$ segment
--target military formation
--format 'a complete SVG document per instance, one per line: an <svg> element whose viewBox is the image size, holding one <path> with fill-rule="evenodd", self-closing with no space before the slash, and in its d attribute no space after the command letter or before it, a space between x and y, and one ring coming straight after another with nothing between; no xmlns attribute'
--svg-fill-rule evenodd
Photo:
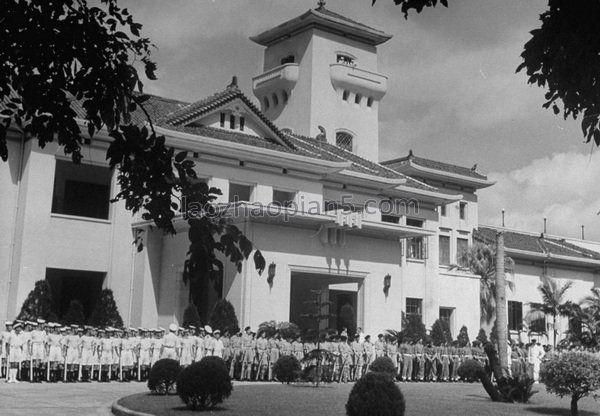
<svg viewBox="0 0 600 416"><path fill-rule="evenodd" d="M230 334L207 326L199 328L192 326L183 329L172 323L167 330L160 328L98 328L74 325L67 326L39 320L35 322L25 321L5 322L6 329L0 333L1 377L11 383L26 381L35 382L146 381L153 364L163 358L178 360L183 367L209 356L217 356L225 361L234 380L271 381L275 380L274 365L281 356L295 356L300 362L303 371L319 368L319 376L326 382L352 382L363 376L378 357L389 357L394 365L398 381L451 382L460 380L458 369L464 361L474 359L489 368L487 356L479 342L460 347L457 342L436 346L419 340L412 343L399 343L396 338L380 334L373 340L361 331L350 339L346 333L325 335L317 339L303 339L298 336L266 331L253 332L249 326L239 333ZM529 373L537 379L539 364L547 352L538 344L534 342L526 346L513 344L510 353L512 374Z"/></svg>

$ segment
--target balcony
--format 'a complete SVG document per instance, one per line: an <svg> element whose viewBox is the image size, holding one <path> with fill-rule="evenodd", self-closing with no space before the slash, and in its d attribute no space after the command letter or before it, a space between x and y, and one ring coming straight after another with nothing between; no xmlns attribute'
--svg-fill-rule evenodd
<svg viewBox="0 0 600 416"><path fill-rule="evenodd" d="M287 64L280 65L253 78L253 92L259 99L263 96L273 93L278 93L285 90L288 94L294 88L299 78L299 67L298 63L285 63Z"/></svg>
<svg viewBox="0 0 600 416"><path fill-rule="evenodd" d="M387 77L373 72L367 71L345 63L336 63L330 64L330 75L332 84L336 91L348 90L364 96L373 97L374 100L378 101L384 96L387 90Z"/></svg>

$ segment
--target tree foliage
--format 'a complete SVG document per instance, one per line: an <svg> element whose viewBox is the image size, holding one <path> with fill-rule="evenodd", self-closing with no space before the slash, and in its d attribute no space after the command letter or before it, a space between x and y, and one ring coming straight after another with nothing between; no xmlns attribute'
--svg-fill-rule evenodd
<svg viewBox="0 0 600 416"><path fill-rule="evenodd" d="M554 346L556 346L556 338L558 334L556 323L557 318L564 309L565 299L565 295L568 289L572 287L573 283L572 281L568 281L561 285L557 280L545 275L541 277L541 283L538 288L542 298L542 302L540 303L533 302L529 303L530 311L527 316L529 320L533 320L542 319L549 315L553 318L554 338Z"/></svg>
<svg viewBox="0 0 600 416"><path fill-rule="evenodd" d="M540 372L540 379L546 386L547 391L555 394L561 397L567 396L571 396L571 416L577 415L578 411L577 403L579 399L588 396L600 388L600 359L595 354L579 352L568 352L558 355L552 356L550 360L543 363Z"/></svg>
<svg viewBox="0 0 600 416"><path fill-rule="evenodd" d="M462 266L452 265L451 268L460 268L469 270L472 273L480 277L480 312L482 322L489 323L495 318L496 304L495 296L496 286L496 249L495 244L487 244L480 242L476 242L467 249L459 254L458 263ZM514 261L509 257L505 257L504 264L504 269L506 273L512 274L514 270ZM506 280L507 285L511 290L515 287L511 281Z"/></svg>
<svg viewBox="0 0 600 416"><path fill-rule="evenodd" d="M127 209L134 213L140 212L144 220L152 221L160 230L174 235L173 219L182 212L188 222L190 243L183 281L191 283L193 297L198 300L199 280L222 278L223 264L218 258L218 252L235 264L238 272L253 250L253 244L220 211L207 216L208 207L222 191L197 180L194 162L187 158L187 152L177 152L167 145L165 137L157 135L144 104L150 97L143 94L143 83L134 63L143 63L146 79L155 80L156 65L151 59L152 44L149 39L140 36L141 24L136 22L127 9L118 7L117 0L102 0L91 6L81 0L9 0L2 3L2 18L0 22L0 116L0 156L5 162L8 158L7 131L13 122L25 132L27 138L35 138L41 147L54 141L76 162L82 161L81 146L85 137L79 125L85 125L89 137L104 128L112 138L106 153L110 166L118 170L117 179L120 189L114 200L123 200ZM261 251L255 249L253 259L256 268L260 275L266 266ZM137 111L146 115L148 127L131 124L132 114ZM74 110L75 105L80 106L85 114L82 121ZM135 238L139 250L143 249L143 239Z"/></svg>
<svg viewBox="0 0 600 416"><path fill-rule="evenodd" d="M179 374L177 378L177 393L186 405L192 410L207 410L212 409L218 404L231 395L233 387L227 366L220 357L209 356L204 358L199 362L194 363L184 368Z"/></svg>
<svg viewBox="0 0 600 416"><path fill-rule="evenodd" d="M452 336L450 328L448 323L446 320L438 319L433 323L430 333L431 338L434 345L441 345L452 342Z"/></svg>
<svg viewBox="0 0 600 416"><path fill-rule="evenodd" d="M463 325L460 329L457 338L457 340L459 347L464 347L468 345L470 341L467 327Z"/></svg>
<svg viewBox="0 0 600 416"><path fill-rule="evenodd" d="M201 321L200 316L196 307L194 304L190 304L184 311L182 323L183 327L195 326L197 328L201 327Z"/></svg>
<svg viewBox="0 0 600 416"><path fill-rule="evenodd" d="M209 317L208 324L214 329L219 329L223 332L228 331L231 335L240 332L239 323L233 306L227 299L222 299L217 301Z"/></svg>
<svg viewBox="0 0 600 416"><path fill-rule="evenodd" d="M600 147L600 18L600 3L595 0L582 0L574 2L567 0L548 0L548 9L540 15L541 26L531 31L532 38L525 44L521 57L524 61L517 67L517 72L524 70L528 77L528 83L546 89L544 108L552 108L554 114L562 113L565 120L569 117L576 119L581 115L581 128L586 141L592 141Z"/></svg>
<svg viewBox="0 0 600 416"><path fill-rule="evenodd" d="M485 345L488 341L488 338L486 333L484 329L482 328L480 328L479 332L476 338L476 340L480 342L481 345Z"/></svg>
<svg viewBox="0 0 600 416"><path fill-rule="evenodd" d="M23 304L17 319L27 321L34 321L37 319L49 320L51 313L51 305L52 301L51 290L46 280L40 280L35 283L34 287L28 295Z"/></svg>
<svg viewBox="0 0 600 416"><path fill-rule="evenodd" d="M166 395L173 391L174 386L178 376L182 369L181 366L177 360L165 358L159 360L154 363L150 370L147 385L150 391L155 394Z"/></svg>
<svg viewBox="0 0 600 416"><path fill-rule="evenodd" d="M418 341L419 339L424 340L427 338L427 333L425 325L423 323L420 315L407 314L406 317L406 325L401 332L401 337L404 342L413 343Z"/></svg>
<svg viewBox="0 0 600 416"><path fill-rule="evenodd" d="M416 11L417 13L421 13L422 10L427 7L434 7L438 4L438 0L394 0L395 4L400 6L405 18L408 18L408 13L412 10ZM439 3L448 8L448 0L439 0ZM372 0L372 5L374 5L377 0Z"/></svg>
<svg viewBox="0 0 600 416"><path fill-rule="evenodd" d="M298 380L302 374L302 368L299 360L295 356L291 355L285 355L278 358L273 367L273 372L277 380L283 383L288 383L294 382Z"/></svg>
<svg viewBox="0 0 600 416"><path fill-rule="evenodd" d="M123 326L123 321L118 310L113 294L112 290L108 289L103 289L93 311L90 316L89 323L94 326L101 327L105 327L109 326L119 328Z"/></svg>

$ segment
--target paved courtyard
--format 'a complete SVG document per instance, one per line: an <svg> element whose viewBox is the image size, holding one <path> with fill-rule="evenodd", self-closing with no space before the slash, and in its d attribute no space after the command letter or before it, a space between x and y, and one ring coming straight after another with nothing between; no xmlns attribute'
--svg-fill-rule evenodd
<svg viewBox="0 0 600 416"><path fill-rule="evenodd" d="M147 391L145 383L75 384L23 384L13 385L0 382L0 416L29 416L91 415L108 416L112 402L122 397ZM569 414L569 402L568 398L560 399L546 393L542 385L535 388L539 391L528 405L491 403L480 384L414 384L398 384L407 399L406 416L420 416L430 414L445 416L462 416L473 415L502 416L541 415L552 416ZM237 383L230 399L226 401L219 415L276 415L285 414L289 416L310 414L329 415L345 415L345 403L352 385L326 385L319 389L303 386L289 386L278 384ZM600 403L589 398L580 400L580 416L600 416ZM170 397L177 407L181 408L181 403L177 397ZM192 414L178 410L175 414Z"/></svg>

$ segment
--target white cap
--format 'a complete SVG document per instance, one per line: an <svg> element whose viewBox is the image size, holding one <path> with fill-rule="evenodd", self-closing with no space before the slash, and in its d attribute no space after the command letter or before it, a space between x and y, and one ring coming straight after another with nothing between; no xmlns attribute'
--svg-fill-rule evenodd
<svg viewBox="0 0 600 416"><path fill-rule="evenodd" d="M211 332L213 332L211 327L209 325L205 325L204 329L206 333L211 334L213 333Z"/></svg>
<svg viewBox="0 0 600 416"><path fill-rule="evenodd" d="M171 323L169 326L169 330L173 332L177 331L178 329L178 325L174 323Z"/></svg>

